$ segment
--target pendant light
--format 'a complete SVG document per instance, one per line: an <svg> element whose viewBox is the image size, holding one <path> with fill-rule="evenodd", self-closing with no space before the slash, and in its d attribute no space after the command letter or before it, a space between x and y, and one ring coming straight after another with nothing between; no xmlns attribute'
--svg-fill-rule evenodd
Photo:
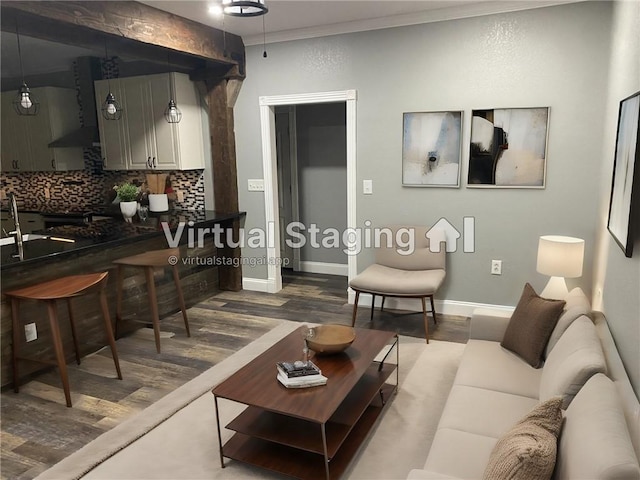
<svg viewBox="0 0 640 480"><path fill-rule="evenodd" d="M119 120L122 115L122 108L111 91L110 82L110 76L108 73L107 77L108 83L108 93L102 105L101 110L103 118L107 120ZM108 60L107 41L105 36L105 65Z"/></svg>
<svg viewBox="0 0 640 480"><path fill-rule="evenodd" d="M263 15L267 13L268 9L265 5L265 0L223 0L223 11L225 15L241 17L250 17Z"/></svg>
<svg viewBox="0 0 640 480"><path fill-rule="evenodd" d="M22 84L13 102L14 109L18 115L25 116L33 116L38 113L40 104L33 96L24 79L24 74L21 51L20 39L17 24L16 26L16 37L20 68L22 79Z"/></svg>
<svg viewBox="0 0 640 480"><path fill-rule="evenodd" d="M175 100L175 91L174 76L171 71L169 53L167 55L167 63L169 67L169 73L168 71L169 81L169 100L168 105L164 112L165 120L169 123L179 123L182 117L182 113L177 106Z"/></svg>

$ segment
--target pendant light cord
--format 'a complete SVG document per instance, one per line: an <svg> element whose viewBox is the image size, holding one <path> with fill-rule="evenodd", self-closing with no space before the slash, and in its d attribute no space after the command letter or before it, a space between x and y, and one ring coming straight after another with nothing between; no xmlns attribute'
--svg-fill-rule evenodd
<svg viewBox="0 0 640 480"><path fill-rule="evenodd" d="M23 83L24 83L24 73L22 56L21 51L21 45L20 41L18 25L16 21L16 29L17 47L19 58L20 69Z"/></svg>
<svg viewBox="0 0 640 480"><path fill-rule="evenodd" d="M266 45L266 36L265 19L265 15L262 15L263 31L263 58L267 58Z"/></svg>

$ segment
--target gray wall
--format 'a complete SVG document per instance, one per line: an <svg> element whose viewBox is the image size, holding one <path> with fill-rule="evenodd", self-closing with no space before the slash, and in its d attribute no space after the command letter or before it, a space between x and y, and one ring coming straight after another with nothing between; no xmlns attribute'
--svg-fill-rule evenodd
<svg viewBox="0 0 640 480"><path fill-rule="evenodd" d="M612 3L606 2L588 2L526 11L268 45L268 58L262 58L262 47L247 47L247 74L235 110L236 136L241 209L247 211L246 228L265 227L263 195L245 191L247 178L262 178L258 96L354 89L357 93L357 226L369 219L374 225L404 222L430 225L444 217L461 230L464 216L475 216L475 253L454 252L448 256L448 278L437 297L448 300L515 305L527 280L540 292L548 279L535 271L538 236L545 234L573 235L586 239L586 258L583 278L569 281L569 286L581 285L588 294L591 289L594 246L598 224L594 214L599 206L603 121L606 96ZM545 190L507 189L465 189L471 109L477 108L530 107L550 106L547 180ZM401 187L402 112L463 110L463 187L456 189ZM266 265L242 270L245 277L266 279ZM491 259L503 259L503 276L493 276L489 273ZM364 196L361 192L362 179L373 179L374 195ZM358 256L359 272L374 259L369 251ZM242 255L262 257L266 251L245 249Z"/></svg>
<svg viewBox="0 0 640 480"><path fill-rule="evenodd" d="M346 103L329 103L323 104L300 105L296 107L297 158L299 190L300 221L307 227L314 222L321 232L328 228L334 228L342 232L347 227L346 134ZM308 243L301 250L301 261L308 261L341 264L347 265L347 255L339 248L314 248ZM321 243L324 236L320 234L316 236ZM308 233L305 237L310 241Z"/></svg>
<svg viewBox="0 0 640 480"><path fill-rule="evenodd" d="M607 221L615 147L618 111L620 101L640 90L640 2L615 2L614 9L608 95L604 116L605 120L602 159L601 205L598 229L598 243L594 281L594 308L602 310L606 316L615 341L622 355L622 359L636 393L640 398L640 219L636 218L636 231L633 258L626 258L607 230ZM640 168L636 161L636 169Z"/></svg>

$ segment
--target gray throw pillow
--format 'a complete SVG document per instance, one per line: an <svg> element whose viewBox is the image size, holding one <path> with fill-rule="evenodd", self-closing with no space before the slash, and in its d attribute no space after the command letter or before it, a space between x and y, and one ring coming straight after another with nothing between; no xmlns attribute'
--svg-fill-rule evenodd
<svg viewBox="0 0 640 480"><path fill-rule="evenodd" d="M524 288L521 297L511 318L504 335L501 346L517 354L534 368L540 368L543 363L543 354L553 330L563 310L566 301L545 299L537 295L528 282Z"/></svg>
<svg viewBox="0 0 640 480"><path fill-rule="evenodd" d="M499 439L493 449L483 476L483 480L544 480L552 477L556 461L558 437L562 426L562 397L555 397L542 403L537 406Z"/></svg>

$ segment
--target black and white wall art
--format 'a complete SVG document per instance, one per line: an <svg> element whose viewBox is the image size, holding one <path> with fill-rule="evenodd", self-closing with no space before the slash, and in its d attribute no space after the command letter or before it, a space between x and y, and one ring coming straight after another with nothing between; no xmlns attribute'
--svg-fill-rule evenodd
<svg viewBox="0 0 640 480"><path fill-rule="evenodd" d="M441 112L412 112L403 114L402 186L419 187L459 187L460 172L462 111L443 111Z"/></svg>
<svg viewBox="0 0 640 480"><path fill-rule="evenodd" d="M621 101L619 110L611 196L608 223L608 230L628 258L632 256L634 226L640 229L640 224L637 220L640 210L638 206L640 193L640 170L637 165L640 154L640 145L638 141L640 134L639 120L640 114L640 91ZM636 218L636 225L632 224Z"/></svg>
<svg viewBox="0 0 640 480"><path fill-rule="evenodd" d="M549 112L548 106L539 108L520 108L473 110L472 114L471 135L467 187L516 188L545 188L546 159Z"/></svg>

